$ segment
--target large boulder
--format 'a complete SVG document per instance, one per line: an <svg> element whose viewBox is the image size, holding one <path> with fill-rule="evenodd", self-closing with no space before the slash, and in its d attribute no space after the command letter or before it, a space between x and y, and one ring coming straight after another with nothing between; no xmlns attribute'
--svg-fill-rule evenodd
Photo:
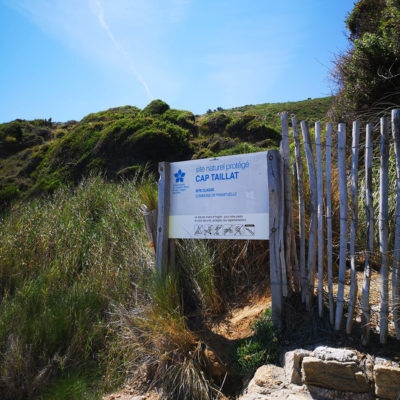
<svg viewBox="0 0 400 400"><path fill-rule="evenodd" d="M376 396L384 399L397 400L400 398L400 367L389 366L380 364L374 366L375 386L375 392Z"/></svg>
<svg viewBox="0 0 400 400"><path fill-rule="evenodd" d="M303 382L307 385L313 385L336 390L362 393L370 391L370 387L366 375L360 368L356 362L342 362L334 360L324 360L314 357L304 357L302 364L302 376Z"/></svg>

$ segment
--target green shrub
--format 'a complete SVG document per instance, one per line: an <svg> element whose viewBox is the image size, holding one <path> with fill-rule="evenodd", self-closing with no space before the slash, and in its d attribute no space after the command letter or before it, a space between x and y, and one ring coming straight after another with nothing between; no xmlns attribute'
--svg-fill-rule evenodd
<svg viewBox="0 0 400 400"><path fill-rule="evenodd" d="M214 113L202 120L199 126L201 133L205 135L223 133L228 124L231 122L231 117L223 113Z"/></svg>
<svg viewBox="0 0 400 400"><path fill-rule="evenodd" d="M216 156L223 156L239 154L253 153L254 152L265 151L265 149L263 148L257 147L251 144L247 143L239 143L234 147L221 151L216 154Z"/></svg>
<svg viewBox="0 0 400 400"><path fill-rule="evenodd" d="M20 192L18 187L16 186L10 185L12 186L8 186L0 190L0 204L3 204L15 199L16 198L19 196Z"/></svg>
<svg viewBox="0 0 400 400"><path fill-rule="evenodd" d="M156 115L160 115L166 112L170 108L168 104L161 100L157 99L158 100L154 100L150 103L143 109L143 113L145 114Z"/></svg>
<svg viewBox="0 0 400 400"><path fill-rule="evenodd" d="M279 355L280 348L279 339L279 335L273 325L272 321L271 310L267 308L266 310L259 320L255 322L252 328L254 332L253 336L250 338L241 340L239 343L234 346L233 353L233 361L236 372L242 375L248 376L252 375L257 368L264 364L276 362Z"/></svg>

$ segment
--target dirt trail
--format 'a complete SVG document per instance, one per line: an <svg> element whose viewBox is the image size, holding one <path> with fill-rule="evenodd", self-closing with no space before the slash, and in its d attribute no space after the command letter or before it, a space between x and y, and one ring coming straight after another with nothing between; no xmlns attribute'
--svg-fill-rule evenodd
<svg viewBox="0 0 400 400"><path fill-rule="evenodd" d="M239 306L236 306L217 319L212 320L208 325L211 331L216 334L221 336L230 341L246 338L252 335L252 330L251 328L254 323L271 303L271 299L269 295L266 295L248 300L247 302Z"/></svg>

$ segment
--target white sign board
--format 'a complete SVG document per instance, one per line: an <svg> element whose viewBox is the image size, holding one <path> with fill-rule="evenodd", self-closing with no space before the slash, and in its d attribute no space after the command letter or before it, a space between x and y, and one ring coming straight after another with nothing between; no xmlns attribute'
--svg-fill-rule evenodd
<svg viewBox="0 0 400 400"><path fill-rule="evenodd" d="M171 163L169 230L169 238L214 239L269 239L269 231L267 165L267 152L256 153Z"/></svg>

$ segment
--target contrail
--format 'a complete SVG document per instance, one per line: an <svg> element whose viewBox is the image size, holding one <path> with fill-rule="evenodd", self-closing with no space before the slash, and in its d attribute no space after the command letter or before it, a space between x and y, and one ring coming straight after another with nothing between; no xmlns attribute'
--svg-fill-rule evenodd
<svg viewBox="0 0 400 400"><path fill-rule="evenodd" d="M140 73L136 69L130 55L121 44L115 37L106 21L104 17L104 10L100 0L93 0L95 7L94 13L98 19L100 25L105 31L117 50L125 57L128 63L129 67L131 71L142 85L146 92L147 96L150 100L154 98L146 82Z"/></svg>

